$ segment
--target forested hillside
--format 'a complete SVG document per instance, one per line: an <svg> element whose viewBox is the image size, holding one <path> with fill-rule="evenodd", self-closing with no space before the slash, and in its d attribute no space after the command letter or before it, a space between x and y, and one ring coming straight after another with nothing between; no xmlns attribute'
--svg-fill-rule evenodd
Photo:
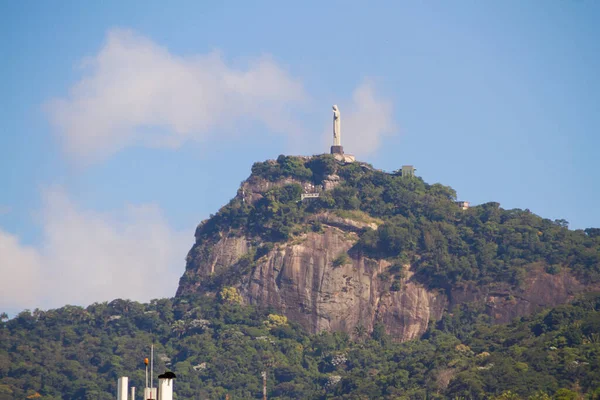
<svg viewBox="0 0 600 400"><path fill-rule="evenodd" d="M92 305L86 308L67 306L57 310L24 312L0 326L0 399L114 399L117 376L128 375L135 386L141 387L144 381L143 364L150 342L156 345L157 371L172 370L176 372L175 392L178 399L223 399L227 393L231 399L262 398L260 371L268 370L268 398L345 399L455 398L554 399L600 398L600 295L587 295L570 305L564 305L508 325L490 326L482 314L467 307L456 308L426 332L422 339L399 344L392 342L379 324L371 333L356 331L354 340L344 333L326 333L310 336L281 316L239 304L239 293L228 287L217 299L197 298L162 299L143 304L122 300Z"/></svg>

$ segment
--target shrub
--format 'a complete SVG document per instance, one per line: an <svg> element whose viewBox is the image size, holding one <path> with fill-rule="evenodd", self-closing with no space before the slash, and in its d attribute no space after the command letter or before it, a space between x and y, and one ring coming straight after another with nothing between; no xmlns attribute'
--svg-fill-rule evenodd
<svg viewBox="0 0 600 400"><path fill-rule="evenodd" d="M288 320L286 316L275 314L269 314L267 318L267 320L263 321L264 325L268 328L271 329L288 325Z"/></svg>
<svg viewBox="0 0 600 400"><path fill-rule="evenodd" d="M243 300L241 295L238 290L234 287L225 287L220 291L219 296L220 298L223 303L236 304L241 304Z"/></svg>
<svg viewBox="0 0 600 400"><path fill-rule="evenodd" d="M350 258L347 253L342 253L335 258L332 263L333 267L339 267L343 265L347 264L350 262Z"/></svg>

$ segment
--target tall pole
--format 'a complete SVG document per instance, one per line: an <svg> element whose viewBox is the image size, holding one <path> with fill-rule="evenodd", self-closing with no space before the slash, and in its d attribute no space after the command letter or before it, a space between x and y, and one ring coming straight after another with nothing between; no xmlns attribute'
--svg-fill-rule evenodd
<svg viewBox="0 0 600 400"><path fill-rule="evenodd" d="M153 388L153 343L151 346L151 352L150 369L150 387Z"/></svg>
<svg viewBox="0 0 600 400"><path fill-rule="evenodd" d="M262 373L263 381L263 400L267 400L267 373L265 369Z"/></svg>

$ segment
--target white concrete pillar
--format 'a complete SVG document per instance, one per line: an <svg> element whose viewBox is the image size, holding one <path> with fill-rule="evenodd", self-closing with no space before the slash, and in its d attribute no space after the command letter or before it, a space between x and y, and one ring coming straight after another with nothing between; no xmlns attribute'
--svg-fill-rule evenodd
<svg viewBox="0 0 600 400"><path fill-rule="evenodd" d="M162 400L173 400L173 379L168 379L163 378L159 379L159 387L158 385L159 393L159 399Z"/></svg>
<svg viewBox="0 0 600 400"><path fill-rule="evenodd" d="M157 400L157 395L156 397L157 391L157 389L155 388L145 388L144 391L144 400Z"/></svg>
<svg viewBox="0 0 600 400"><path fill-rule="evenodd" d="M131 394L130 396L130 400L135 400L135 389L136 389L135 387L131 387L130 390Z"/></svg>
<svg viewBox="0 0 600 400"><path fill-rule="evenodd" d="M121 377L118 379L117 388L117 400L127 400L128 392L128 377Z"/></svg>

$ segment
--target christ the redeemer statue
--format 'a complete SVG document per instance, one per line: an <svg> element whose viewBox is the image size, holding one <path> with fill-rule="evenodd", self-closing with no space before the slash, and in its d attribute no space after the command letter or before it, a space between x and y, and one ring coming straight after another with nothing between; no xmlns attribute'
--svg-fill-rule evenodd
<svg viewBox="0 0 600 400"><path fill-rule="evenodd" d="M333 139L333 145L336 146L341 146L341 123L340 112L337 106L338 105L333 105Z"/></svg>
<svg viewBox="0 0 600 400"><path fill-rule="evenodd" d="M331 148L331 154L343 154L343 148L341 145L341 121L340 112L337 105L333 105L333 145Z"/></svg>

